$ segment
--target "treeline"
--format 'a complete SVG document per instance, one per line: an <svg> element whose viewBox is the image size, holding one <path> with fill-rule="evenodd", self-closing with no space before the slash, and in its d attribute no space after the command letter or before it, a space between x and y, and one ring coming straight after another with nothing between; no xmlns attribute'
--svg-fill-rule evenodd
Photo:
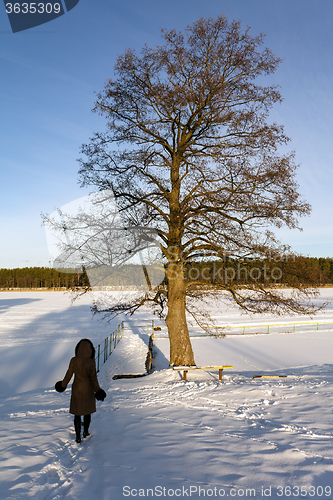
<svg viewBox="0 0 333 500"><path fill-rule="evenodd" d="M186 263L184 270L184 278L192 281L196 281L201 284L220 283L231 283L242 285L250 282L257 281L262 284L275 285L295 286L300 283L306 286L314 286L333 285L333 258L296 257L292 259L270 259L260 260L248 259L240 261L228 258L221 260ZM66 289L88 287L121 287L125 288L146 287L148 283L154 286L165 283L163 279L163 269L159 266L148 266L144 269L139 265L128 264L130 265L112 268L105 266L88 271L90 282L86 272L76 272L72 269L62 273L53 268L40 267L7 269L0 269L0 289L13 289L17 288L34 289Z"/></svg>
<svg viewBox="0 0 333 500"><path fill-rule="evenodd" d="M320 286L333 284L333 258L318 258L295 256L276 256L276 257L261 259L247 259L239 260L227 257L222 260L195 262L187 263L184 270L185 279L191 281L195 281L201 284L219 283L224 284L244 285L255 282L269 286L281 285L291 287L300 285L309 286Z"/></svg>
<svg viewBox="0 0 333 500"><path fill-rule="evenodd" d="M86 273L78 273L74 271L64 272L60 272L53 268L39 267L29 267L25 268L5 269L0 269L0 289L13 289L17 288L34 289L42 288L51 289L61 289L80 288L89 286L89 281Z"/></svg>
<svg viewBox="0 0 333 500"><path fill-rule="evenodd" d="M148 265L144 266L137 264L126 264L128 265L102 266L91 269L87 269L91 287L113 287L136 288L146 288L150 286L154 287L158 285L163 281L165 274L163 265Z"/></svg>

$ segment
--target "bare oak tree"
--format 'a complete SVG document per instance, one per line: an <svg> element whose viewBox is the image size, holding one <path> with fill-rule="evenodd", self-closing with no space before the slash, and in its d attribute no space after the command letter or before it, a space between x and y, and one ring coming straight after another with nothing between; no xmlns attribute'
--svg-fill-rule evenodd
<svg viewBox="0 0 333 500"><path fill-rule="evenodd" d="M263 86L264 77L277 69L280 61L263 43L263 35L252 36L249 29L243 31L239 22L229 22L223 14L216 19L200 19L183 32L161 30L165 44L153 47L144 46L141 55L130 49L117 58L113 78L107 81L104 90L97 95L94 111L106 117L106 133L96 133L89 144L83 145L80 173L81 185L91 185L101 190L112 189L124 225L152 228L158 236L164 258L167 287L159 287L147 293L139 303L123 306L132 312L145 302L168 303L166 320L170 341L170 365L195 365L187 324L186 311L191 312L192 298L204 297L216 290L226 290L242 309L252 312L282 312L311 313L315 309L308 300L317 292L305 286L302 276L291 278L294 293L287 295L254 277L245 287L238 287L228 275L217 282L185 276L184 269L190 263L212 259L241 259L243 263L249 257L276 264L275 257L288 254L289 250L278 242L268 228L284 226L297 229L299 217L309 214L311 207L300 198L295 176L294 154L279 154L278 149L289 141L280 125L268 122L268 114L273 105L282 101L277 86Z"/></svg>

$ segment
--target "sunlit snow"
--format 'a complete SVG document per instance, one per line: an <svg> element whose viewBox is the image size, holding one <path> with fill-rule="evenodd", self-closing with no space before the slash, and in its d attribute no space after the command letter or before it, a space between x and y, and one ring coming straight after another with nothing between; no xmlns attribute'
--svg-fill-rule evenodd
<svg viewBox="0 0 333 500"><path fill-rule="evenodd" d="M54 391L54 383L63 377L77 341L88 336L96 345L115 329L122 317L103 325L90 311L91 297L86 296L71 305L70 296L61 292L0 292L0 330L1 480L0 499L48 499L103 500L129 498L208 498L333 498L333 390L333 329L331 324L318 330L302 328L294 333L283 333L192 339L197 365L231 364L235 369L223 372L223 382L218 382L218 370L189 372L187 382L168 366L168 339L155 339L155 372L141 378L112 380L114 374L143 372L148 340L146 324L162 324L146 310L126 321L124 336L99 373L100 384L107 393L106 401L97 403L97 412L92 417L91 436L79 444L75 443L72 416L68 413L70 390L60 395ZM304 321L304 318L244 317L235 308L222 302L214 306L213 312L219 324L266 324L270 322ZM333 321L333 309L331 304L326 311L319 314L313 321ZM333 289L322 289L320 301L333 298ZM253 378L254 375L288 375L282 378Z"/></svg>

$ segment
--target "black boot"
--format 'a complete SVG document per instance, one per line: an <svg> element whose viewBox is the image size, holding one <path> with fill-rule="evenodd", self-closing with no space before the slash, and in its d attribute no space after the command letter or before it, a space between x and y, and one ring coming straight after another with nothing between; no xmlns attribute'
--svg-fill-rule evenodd
<svg viewBox="0 0 333 500"><path fill-rule="evenodd" d="M77 443L81 443L81 416L79 416L75 415L74 420L74 424L76 436L76 441Z"/></svg>
<svg viewBox="0 0 333 500"><path fill-rule="evenodd" d="M84 416L84 425L83 423L84 429L83 436L84 438L90 435L89 431L89 427L91 422L91 415L89 414Z"/></svg>

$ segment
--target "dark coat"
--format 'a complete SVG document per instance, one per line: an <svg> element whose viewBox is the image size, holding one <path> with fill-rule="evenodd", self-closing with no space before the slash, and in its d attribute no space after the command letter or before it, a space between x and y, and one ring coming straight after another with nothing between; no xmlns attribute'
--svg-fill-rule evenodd
<svg viewBox="0 0 333 500"><path fill-rule="evenodd" d="M94 348L90 340L84 339L77 344L75 352L76 356L71 359L67 372L61 384L64 390L74 374L69 412L74 415L87 415L96 412L95 392L99 391L101 389L98 382L96 370L96 366L94 356Z"/></svg>

